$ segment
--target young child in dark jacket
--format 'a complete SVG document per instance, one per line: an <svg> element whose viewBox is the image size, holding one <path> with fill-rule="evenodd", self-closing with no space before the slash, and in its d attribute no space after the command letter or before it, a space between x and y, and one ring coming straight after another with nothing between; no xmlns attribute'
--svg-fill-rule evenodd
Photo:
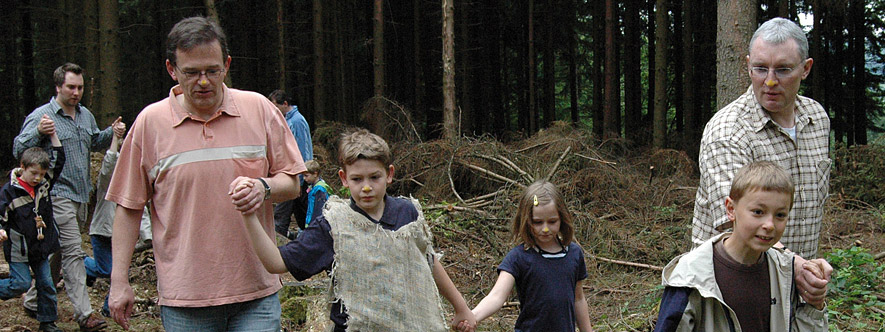
<svg viewBox="0 0 885 332"><path fill-rule="evenodd" d="M40 323L39 331L61 331L54 323L57 319L56 289L53 284L48 261L49 254L59 249L58 233L52 210L52 204L49 193L63 167L65 159L64 151L57 136L53 133L50 138L52 143L52 161L49 153L37 146L26 150L21 155L20 166L11 172L10 181L0 189L0 222L2 226L0 238L10 271L10 278L0 280L0 298L6 300L20 295L28 290L31 284L31 270L35 275L38 305L36 318Z"/></svg>

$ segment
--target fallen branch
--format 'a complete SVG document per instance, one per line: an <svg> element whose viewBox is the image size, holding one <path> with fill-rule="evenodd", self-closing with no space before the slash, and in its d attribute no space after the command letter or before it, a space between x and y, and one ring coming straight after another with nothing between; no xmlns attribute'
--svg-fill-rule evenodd
<svg viewBox="0 0 885 332"><path fill-rule="evenodd" d="M524 189L527 187L525 185L516 181L493 172L472 164L463 161L459 161L459 164L482 173L485 175L504 182L510 183L516 185L522 189ZM452 183L453 189L454 191L454 186Z"/></svg>
<svg viewBox="0 0 885 332"><path fill-rule="evenodd" d="M575 155L584 158L588 160L602 163L610 166L614 169L616 169L615 165L617 165L617 163L604 160L587 156L579 153L575 153Z"/></svg>
<svg viewBox="0 0 885 332"><path fill-rule="evenodd" d="M472 204L478 201L484 200L498 195L499 194L504 190L500 189L496 191L491 193L480 196L475 197L465 200L465 203Z"/></svg>
<svg viewBox="0 0 885 332"><path fill-rule="evenodd" d="M563 152L557 160L552 168L545 178L546 181L549 181L568 153L571 149L571 146L567 146L566 150Z"/></svg>
<svg viewBox="0 0 885 332"><path fill-rule="evenodd" d="M480 243L484 242L484 240L480 238L473 234L466 232L447 227L441 223L437 223L433 225L436 227L439 227L447 231L448 231L459 234L459 235L469 237L476 241Z"/></svg>
<svg viewBox="0 0 885 332"><path fill-rule="evenodd" d="M663 267L652 265L632 262L617 260L600 257L593 255L587 255L587 256L595 259L611 263L623 265L630 266L645 268L659 271L663 271Z"/></svg>
<svg viewBox="0 0 885 332"><path fill-rule="evenodd" d="M460 202L464 203L464 200L457 191L454 185L454 183L451 174L451 168L454 158L455 154L456 154L458 149L457 148L453 151L452 155L449 160L447 167L447 174L449 182L451 189Z"/></svg>
<svg viewBox="0 0 885 332"><path fill-rule="evenodd" d="M509 159L502 155L498 155L497 157L503 162L508 164L520 174L527 182L528 183L530 183L534 182L534 178L524 171Z"/></svg>
<svg viewBox="0 0 885 332"><path fill-rule="evenodd" d="M881 258L885 257L885 252L881 252L879 253L875 255L874 254L874 259L876 260L883 259Z"/></svg>
<svg viewBox="0 0 885 332"><path fill-rule="evenodd" d="M434 210L443 209L449 212L469 212L481 215L485 217L494 217L493 215L485 211L474 208L468 207L459 206L452 204L444 204L446 205L439 204L434 205L430 205L425 207L425 209L430 210Z"/></svg>
<svg viewBox="0 0 885 332"><path fill-rule="evenodd" d="M543 142L535 144L532 145L515 151L513 152L520 153L529 150L533 148L541 146L546 145L553 143L552 141L548 142Z"/></svg>

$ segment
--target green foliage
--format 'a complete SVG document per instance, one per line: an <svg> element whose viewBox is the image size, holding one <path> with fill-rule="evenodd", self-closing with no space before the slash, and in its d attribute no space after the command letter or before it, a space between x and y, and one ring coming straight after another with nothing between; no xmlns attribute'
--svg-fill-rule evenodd
<svg viewBox="0 0 885 332"><path fill-rule="evenodd" d="M826 259L834 266L834 272L829 287L828 304L830 320L846 322L851 325L850 329L867 329L873 326L885 326L885 317L877 310L869 309L875 307L879 309L885 308L885 302L880 301L874 291L881 290L881 286L884 281L885 265L877 263L874 257L866 249L858 247L852 247L848 249L838 249L828 254Z"/></svg>
<svg viewBox="0 0 885 332"><path fill-rule="evenodd" d="M869 145L846 147L840 144L835 151L835 163L831 179L831 188L840 188L839 193L848 198L862 201L872 206L880 206L885 204L885 182L881 181L885 178L885 145L873 144Z"/></svg>
<svg viewBox="0 0 885 332"><path fill-rule="evenodd" d="M305 286L284 286L279 293L281 305L281 318L284 322L284 325L295 325L302 324L306 321L310 303L310 297L322 294L324 290Z"/></svg>

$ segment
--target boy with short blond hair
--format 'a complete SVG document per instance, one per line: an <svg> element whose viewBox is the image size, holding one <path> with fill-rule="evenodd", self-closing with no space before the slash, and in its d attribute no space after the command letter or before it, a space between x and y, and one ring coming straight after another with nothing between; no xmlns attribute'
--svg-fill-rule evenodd
<svg viewBox="0 0 885 332"><path fill-rule="evenodd" d="M20 158L20 167L13 170L10 175L10 182L0 187L0 242L3 242L3 251L9 265L10 277L0 280L0 299L4 300L19 296L27 291L31 285L31 275L29 268L33 271L37 293L37 308L35 318L40 322L39 332L53 332L62 331L54 324L58 317L56 290L50 272L49 255L60 248L57 228L53 213L50 193L63 169L65 161L65 152L55 131L51 131L50 136L53 158L46 151L39 147L25 149Z"/></svg>
<svg viewBox="0 0 885 332"><path fill-rule="evenodd" d="M662 272L662 284L666 286L661 302L659 315L655 331L828 331L824 303L816 307L801 301L793 280L793 253L780 248L774 248L783 234L793 202L794 185L786 171L771 161L749 163L737 172L725 204L727 216L732 223L734 231L713 237L695 249L673 259ZM820 259L806 261L803 267L821 277L825 262Z"/></svg>
<svg viewBox="0 0 885 332"><path fill-rule="evenodd" d="M323 207L328 199L330 187L320 176L321 167L315 159L304 162L307 170L303 175L304 182L306 186L307 200L307 208L306 213L305 228L309 226L311 222L322 214Z"/></svg>
<svg viewBox="0 0 885 332"><path fill-rule="evenodd" d="M363 129L341 136L338 159L342 167L338 172L343 185L350 189L351 199L347 200L334 196L330 197L322 214L295 240L278 249L262 229L254 215L244 215L253 247L266 269L272 273L289 272L300 281L327 269L332 269L331 306L330 317L337 331L446 331L439 299L439 292L453 305L455 312L452 325L465 321L468 330L475 328L475 318L444 269L432 247L432 236L417 200L386 196L386 189L393 179L394 172L388 145L382 138Z"/></svg>

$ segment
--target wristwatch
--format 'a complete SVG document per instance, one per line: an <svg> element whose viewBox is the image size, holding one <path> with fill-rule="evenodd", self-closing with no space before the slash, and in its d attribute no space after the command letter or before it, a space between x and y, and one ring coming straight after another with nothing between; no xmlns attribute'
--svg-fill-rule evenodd
<svg viewBox="0 0 885 332"><path fill-rule="evenodd" d="M271 193L271 189L269 185L264 179L259 177L260 178L257 178L262 184L264 187L265 191L264 200L266 200L270 198Z"/></svg>

